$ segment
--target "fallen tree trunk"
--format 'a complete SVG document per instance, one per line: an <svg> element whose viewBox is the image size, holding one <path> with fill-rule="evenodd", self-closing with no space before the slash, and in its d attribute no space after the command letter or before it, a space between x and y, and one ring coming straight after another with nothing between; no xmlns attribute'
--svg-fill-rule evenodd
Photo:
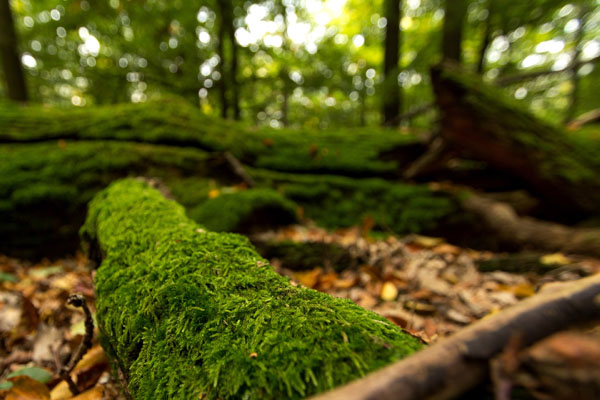
<svg viewBox="0 0 600 400"><path fill-rule="evenodd" d="M89 108L57 109L36 106L24 107L0 107L0 144L46 142L61 139L71 141L85 140L126 141L162 145L192 147L209 152L229 153L245 165L279 171L294 172L328 173L356 177L379 176L399 176L404 166L413 161L422 147L417 137L382 128L354 129L308 130L253 128L238 122L229 121L202 114L196 107L176 97L162 100L136 104L119 104ZM393 152L393 157L386 155Z"/></svg>
<svg viewBox="0 0 600 400"><path fill-rule="evenodd" d="M333 391L313 398L317 400L395 400L452 399L473 387L488 375L489 361L506 347L510 340L518 336L524 345L528 345L565 328L572 324L591 322L600 318L600 274L565 285L564 289L536 295L494 316L486 318L462 330L456 334L402 361L395 363L359 380Z"/></svg>
<svg viewBox="0 0 600 400"><path fill-rule="evenodd" d="M189 216L211 230L245 232L296 222L297 208L302 207L303 215L328 229L357 225L367 216L372 217L378 230L390 230L397 233L424 232L434 229L456 210L456 202L451 195L431 190L425 186L392 183L381 179L282 173L261 169L243 167L246 177L240 176L240 165L233 165L220 153L209 153L198 149L130 142L98 141L60 141L0 146L0 221L0 252L27 257L60 255L78 248L77 231L83 222L86 204L94 195L115 179L140 175L159 179L168 189L174 198L186 207ZM248 177L255 181L255 188L246 190Z"/></svg>
<svg viewBox="0 0 600 400"><path fill-rule="evenodd" d="M442 113L441 134L459 150L527 183L529 189L549 203L559 207L562 214L575 214L579 215L600 212L600 143L590 140L583 145L573 140L563 131L539 120L526 111L525 105L507 98L496 89L485 84L479 79L449 64L445 64L432 69L432 77L437 103Z"/></svg>
<svg viewBox="0 0 600 400"><path fill-rule="evenodd" d="M529 217L520 217L509 204L499 202L472 193L463 198L461 202L463 209L479 216L483 222L503 241L521 248L531 248L555 252L559 251L600 257L600 228L576 228L539 220Z"/></svg>
<svg viewBox="0 0 600 400"><path fill-rule="evenodd" d="M301 398L340 385L422 348L420 341L374 313L365 310L348 301L300 287L294 287L262 260L243 236L207 232L186 217L182 208L139 180L124 180L113 184L91 201L82 235L90 250L91 257L102 261L95 277L97 316L102 342L109 356L113 358L126 379L127 389L133 398L206 399L255 398Z"/></svg>

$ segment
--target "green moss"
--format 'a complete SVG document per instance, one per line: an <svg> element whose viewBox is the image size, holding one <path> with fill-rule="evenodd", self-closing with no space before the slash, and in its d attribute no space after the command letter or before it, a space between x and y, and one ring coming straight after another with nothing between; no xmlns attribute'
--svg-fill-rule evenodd
<svg viewBox="0 0 600 400"><path fill-rule="evenodd" d="M296 221L296 205L274 190L268 189L251 189L230 193L225 193L213 198L209 199L188 212L189 217L198 222L210 230L220 232L241 232L248 231L248 227L280 225L290 224Z"/></svg>
<svg viewBox="0 0 600 400"><path fill-rule="evenodd" d="M184 208L162 197L160 193L135 180L125 180L113 184L92 200L82 233L86 240L96 245L105 258L96 274L97 316L104 343L128 378L128 389L135 399L167 399L216 398L265 399L300 398L338 386L422 348L418 341L381 317L355 305L348 300L334 298L312 290L291 285L260 258L246 239L240 235L205 232L185 216Z"/></svg>
<svg viewBox="0 0 600 400"><path fill-rule="evenodd" d="M0 204L0 251L29 257L38 252L46 252L45 256L75 249L77 244L77 232L84 219L86 205L96 192L108 185L114 179L127 176L144 175L168 179L193 174L203 175L208 173L207 161L209 156L201 150L123 142L55 142L19 145L5 145L0 147L0 198L4 200Z"/></svg>
<svg viewBox="0 0 600 400"><path fill-rule="evenodd" d="M92 108L58 109L37 106L25 107L0 107L0 141L34 141L60 139L141 141L147 143L192 146L209 151L229 151L244 162L257 167L293 172L315 171L349 175L371 175L388 172L393 173L400 169L398 159L382 160L379 154L404 146L409 146L418 142L416 137L395 131L377 128L359 129L335 129L323 131L261 128L254 129L240 123L228 121L203 115L197 108L179 99L169 99L138 104L101 106Z"/></svg>
<svg viewBox="0 0 600 400"><path fill-rule="evenodd" d="M375 229L399 234L424 232L435 228L446 217L457 210L457 205L451 196L445 193L433 191L424 185L414 185L391 182L375 178L354 179L345 177L325 175L288 174L262 170L252 170L252 173L260 184L276 187L288 198L294 201L304 208L305 217L312 219L322 226L330 229L359 225L367 216L374 219Z"/></svg>

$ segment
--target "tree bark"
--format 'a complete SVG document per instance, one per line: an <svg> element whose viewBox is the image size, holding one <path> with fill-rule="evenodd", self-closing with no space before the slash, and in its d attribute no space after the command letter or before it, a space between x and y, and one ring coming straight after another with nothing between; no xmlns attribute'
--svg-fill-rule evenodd
<svg viewBox="0 0 600 400"><path fill-rule="evenodd" d="M521 104L507 98L496 89L484 83L478 77L467 73L456 66L447 63L435 68L431 73L437 104L442 114L441 134L458 149L523 182L531 192L538 195L549 204L553 204L563 217L569 216L575 219L600 211L600 182L598 166L592 150L571 139L560 129L539 120L523 109Z"/></svg>
<svg viewBox="0 0 600 400"><path fill-rule="evenodd" d="M221 107L221 117L227 119L229 116L229 112L230 104L228 96L229 89L231 68L228 65L227 49L226 42L229 37L228 34L230 22L229 23L228 15L230 7L230 0L221 0L217 2L219 7L220 17L218 32L218 41L217 50L220 60L220 67L221 77L219 89L220 89Z"/></svg>
<svg viewBox="0 0 600 400"><path fill-rule="evenodd" d="M582 49L581 47L584 34L584 27L586 23L587 11L585 7L582 7L579 12L578 18L579 22L579 26L574 35L574 46L570 68L570 79L572 88L569 97L569 103L563 121L566 124L574 118L577 112L579 89L579 82L578 67L574 66L577 64L581 54Z"/></svg>
<svg viewBox="0 0 600 400"><path fill-rule="evenodd" d="M491 37L493 28L492 18L495 11L494 8L494 0L489 0L488 5L488 15L485 24L484 36L480 47L478 60L476 70L477 74L482 75L484 71L485 67L485 56L488 48L491 41Z"/></svg>
<svg viewBox="0 0 600 400"><path fill-rule="evenodd" d="M383 101L383 124L388 126L391 125L397 125L399 122L397 117L401 111L402 106L401 94L396 77L399 67L401 40L400 22L401 16L401 0L385 0L384 5L384 11L387 21L385 40L384 69L384 86L382 91Z"/></svg>
<svg viewBox="0 0 600 400"><path fill-rule="evenodd" d="M445 14L443 26L442 39L442 55L444 60L451 60L460 64L462 59L462 36L463 24L467 9L467 4L466 0L445 0Z"/></svg>
<svg viewBox="0 0 600 400"><path fill-rule="evenodd" d="M524 301L496 315L481 320L450 337L404 360L398 362L331 392L312 398L315 400L393 400L452 399L476 385L488 375L489 363L490 359L501 352L513 338L519 337L524 345L529 345L543 338L577 323L586 323L600 318L600 274L565 285L562 290L543 292Z"/></svg>
<svg viewBox="0 0 600 400"><path fill-rule="evenodd" d="M26 84L18 49L18 41L10 6L9 0L0 0L0 58L2 61L2 67L4 74L5 87L9 98L16 101L22 102L26 102L28 99Z"/></svg>

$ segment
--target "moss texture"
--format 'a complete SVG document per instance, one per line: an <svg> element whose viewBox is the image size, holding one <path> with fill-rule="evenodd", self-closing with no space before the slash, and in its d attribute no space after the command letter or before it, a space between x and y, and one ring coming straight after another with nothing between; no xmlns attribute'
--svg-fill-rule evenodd
<svg viewBox="0 0 600 400"><path fill-rule="evenodd" d="M97 192L119 177L143 175L167 178L195 174L202 175L208 173L208 154L200 150L132 143L99 142L55 142L21 145L0 145L0 221L0 251L29 256L37 251L49 251L44 255L49 256L52 251L59 253L76 248L78 230L84 220L86 204Z"/></svg>
<svg viewBox="0 0 600 400"><path fill-rule="evenodd" d="M280 173L263 170L252 170L252 174L261 185L275 187L288 198L303 207L304 216L315 221L321 226L331 229L358 225L367 217L373 219L377 230L400 234L425 232L434 229L443 222L445 218L459 210L454 198L447 193L433 191L424 185L415 185L391 182L376 178L356 179L338 176Z"/></svg>
<svg viewBox="0 0 600 400"><path fill-rule="evenodd" d="M135 399L190 399L194 398L223 399L267 399L300 398L338 386L418 350L422 345L415 339L381 317L357 306L348 300L334 298L312 290L290 285L287 279L279 275L258 256L246 238L238 235L206 232L186 217L183 207L164 198L159 192L136 180L125 180L113 184L95 197L91 203L82 236L105 257L95 277L98 321L104 344L128 379L128 389Z"/></svg>
<svg viewBox="0 0 600 400"><path fill-rule="evenodd" d="M129 142L99 141L66 141L62 140L40 143L0 145L0 221L0 251L25 257L58 255L77 247L77 230L83 221L86 203L99 191L115 179L130 176L145 176L159 178L170 190L174 198L186 208L189 216L216 231L249 231L258 226L273 226L295 222L298 205L302 207L305 216L328 228L336 228L360 224L364 217L371 216L376 220L376 229L400 233L425 231L436 226L454 209L452 199L440 193L435 193L423 186L395 184L382 180L285 173L248 168L260 187L250 190L242 190L234 185L239 179L223 161L199 149ZM211 198L211 193L220 193L217 198ZM228 213L220 212L224 207Z"/></svg>
<svg viewBox="0 0 600 400"><path fill-rule="evenodd" d="M261 227L277 225L286 225L296 222L296 204L284 197L279 193L271 189L265 188L261 189L252 189L223 194L209 199L188 211L189 217L198 222L210 230L220 232L247 232Z"/></svg>
<svg viewBox="0 0 600 400"><path fill-rule="evenodd" d="M290 172L327 172L345 175L364 176L386 173L396 173L400 168L400 156L383 158L381 154L395 149L413 145L418 142L415 136L378 128L358 129L338 129L323 131L263 128L259 129L250 128L246 125L204 115L195 107L178 98L168 99L140 104L126 104L74 109L56 109L36 106L24 107L0 107L0 142L40 141L61 139L92 140L115 140L197 147L209 151L229 151L245 163L257 167Z"/></svg>

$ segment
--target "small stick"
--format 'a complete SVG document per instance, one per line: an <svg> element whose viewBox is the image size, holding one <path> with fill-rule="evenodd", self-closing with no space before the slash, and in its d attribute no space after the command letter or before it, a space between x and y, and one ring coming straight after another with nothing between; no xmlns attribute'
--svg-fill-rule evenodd
<svg viewBox="0 0 600 400"><path fill-rule="evenodd" d="M256 186L256 184L252 177L248 174L243 165L233 154L229 152L225 152L224 155L226 161L231 167L236 175L238 175L245 182L247 186L251 188Z"/></svg>
<svg viewBox="0 0 600 400"><path fill-rule="evenodd" d="M66 366L62 366L59 371L59 374L62 379L66 381L72 394L76 395L80 393L79 389L72 379L70 374L74 368L92 346L94 326L92 315L83 295L79 294L71 294L67 300L67 304L77 307L81 307L85 314L85 334L82 341L79 346L75 355L71 357L69 362Z"/></svg>

